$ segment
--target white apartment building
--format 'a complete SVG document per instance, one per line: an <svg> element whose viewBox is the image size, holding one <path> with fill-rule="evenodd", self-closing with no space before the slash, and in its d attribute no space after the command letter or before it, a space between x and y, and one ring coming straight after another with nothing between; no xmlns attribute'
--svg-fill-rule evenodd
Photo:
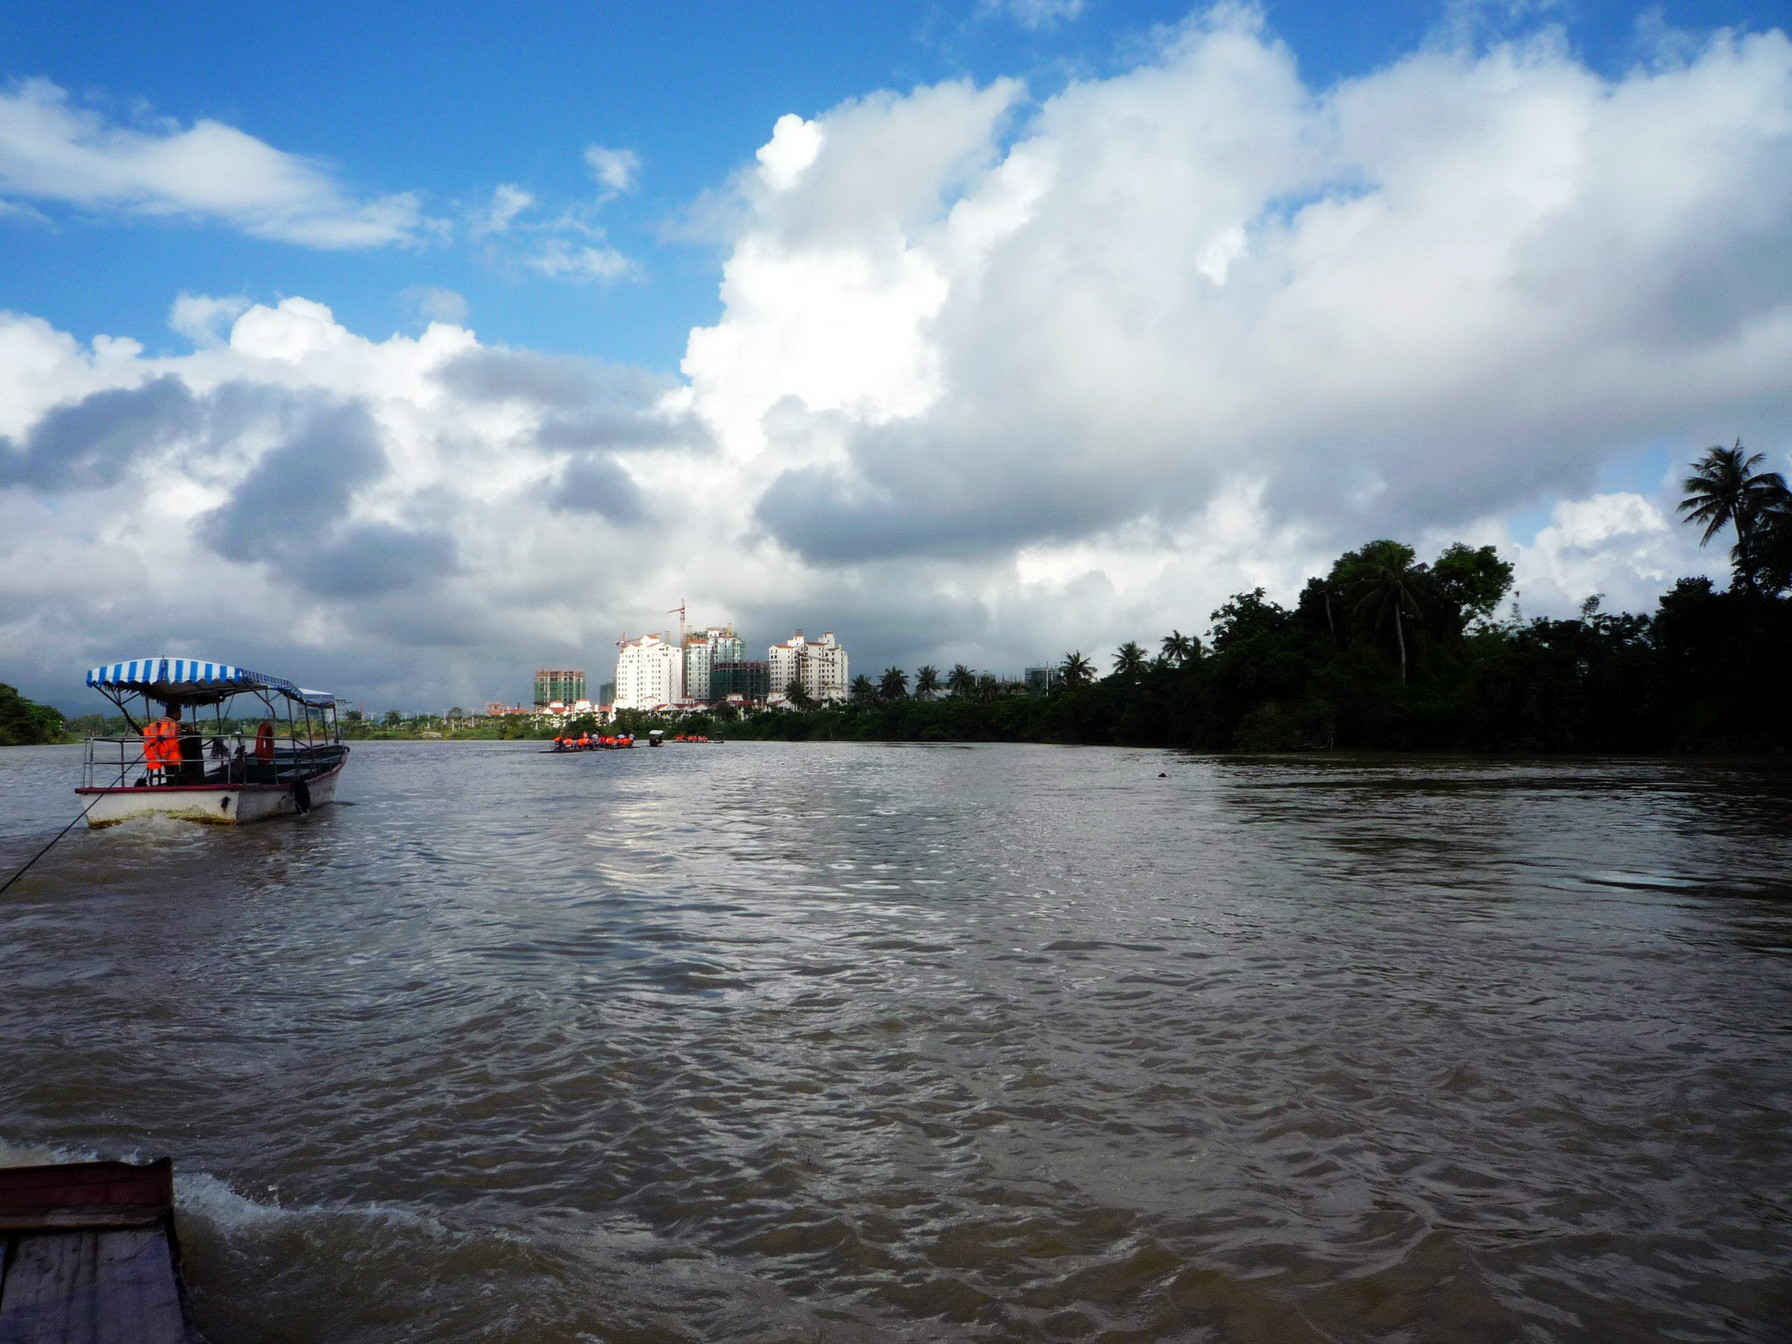
<svg viewBox="0 0 1792 1344"><path fill-rule="evenodd" d="M656 634L649 634L622 643L616 670L614 708L648 710L684 699L684 655L680 647Z"/></svg>
<svg viewBox="0 0 1792 1344"><path fill-rule="evenodd" d="M847 651L837 643L834 632L827 632L817 641L806 640L800 629L789 641L770 646L769 655L771 693L780 697L792 680L799 681L808 695L819 702L842 702L847 699L849 679Z"/></svg>
<svg viewBox="0 0 1792 1344"><path fill-rule="evenodd" d="M710 669L717 663L745 661L744 643L730 626L709 628L686 635L684 651L684 698L694 702L708 704L711 699Z"/></svg>

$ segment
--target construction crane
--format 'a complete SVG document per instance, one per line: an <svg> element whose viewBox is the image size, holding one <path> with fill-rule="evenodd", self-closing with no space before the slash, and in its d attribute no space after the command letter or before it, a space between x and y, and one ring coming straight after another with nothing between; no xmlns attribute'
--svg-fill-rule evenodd
<svg viewBox="0 0 1792 1344"><path fill-rule="evenodd" d="M684 646L686 635L686 601L682 598L680 607L668 610L665 614L678 614L680 617L679 644L680 649Z"/></svg>

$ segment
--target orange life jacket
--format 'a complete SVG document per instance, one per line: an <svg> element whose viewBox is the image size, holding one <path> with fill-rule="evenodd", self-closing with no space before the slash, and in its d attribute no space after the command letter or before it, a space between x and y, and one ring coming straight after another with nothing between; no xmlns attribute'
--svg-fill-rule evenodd
<svg viewBox="0 0 1792 1344"><path fill-rule="evenodd" d="M179 761L178 726L172 719L159 718L146 723L143 730L145 763L153 767Z"/></svg>
<svg viewBox="0 0 1792 1344"><path fill-rule="evenodd" d="M264 721L258 726L254 753L257 758L270 761L274 755L274 731L271 723Z"/></svg>

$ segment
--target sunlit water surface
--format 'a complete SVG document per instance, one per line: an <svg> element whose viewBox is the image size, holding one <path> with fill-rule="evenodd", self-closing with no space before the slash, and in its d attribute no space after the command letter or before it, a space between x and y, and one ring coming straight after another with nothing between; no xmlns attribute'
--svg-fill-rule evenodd
<svg viewBox="0 0 1792 1344"><path fill-rule="evenodd" d="M0 1158L174 1155L194 1310L214 1344L756 1340L1786 1340L1792 1330L1792 773L1749 764L1205 758L1110 750L742 744L555 757L525 743L357 746L336 809L240 830L151 821L71 835L0 903ZM75 748L0 750L0 878L74 814Z"/></svg>

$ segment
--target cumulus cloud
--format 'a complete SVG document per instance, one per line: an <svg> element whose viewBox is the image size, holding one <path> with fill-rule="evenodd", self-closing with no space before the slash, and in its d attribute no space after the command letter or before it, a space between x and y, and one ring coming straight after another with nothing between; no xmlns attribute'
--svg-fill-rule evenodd
<svg viewBox="0 0 1792 1344"><path fill-rule="evenodd" d="M1601 596L1608 610L1645 610L1681 575L1707 573L1722 581L1728 568L1726 554L1699 551L1696 532L1672 518L1660 502L1632 492L1617 492L1555 503L1549 522L1529 544L1503 548L1515 561L1515 585L1523 612L1559 612L1592 596Z"/></svg>
<svg viewBox="0 0 1792 1344"><path fill-rule="evenodd" d="M236 319L250 306L250 301L244 296L217 297L182 292L176 299L169 314L169 328L179 334L185 336L197 346L215 346L224 339L220 328Z"/></svg>
<svg viewBox="0 0 1792 1344"><path fill-rule="evenodd" d="M837 629L860 660L1018 666L1171 629L1199 630L1227 594L1261 585L1285 600L1342 549L1378 536L1499 543L1517 563L1527 613L1567 613L1595 591L1617 606L1643 606L1677 574L1722 563L1672 518L1672 498L1600 487L1602 467L1641 448L1743 439L1785 467L1792 358L1792 44L1779 32L1678 42L1618 78L1597 75L1552 39L1427 47L1366 76L1315 89L1252 12L1224 8L1171 32L1134 68L1033 101L1019 82L957 83L853 99L815 117L783 116L731 187L720 321L690 334L681 380L484 344L458 326L369 342L303 298L242 310L219 343L162 360L121 339L84 346L27 316L0 323L0 645L79 667L148 632L278 666L318 661L359 687L436 686L431 702L487 695L538 657L565 656L602 668L618 633L654 628L677 596L767 642L796 627ZM218 610L139 628L116 594L150 573L172 590L223 594ZM560 249L548 271L610 281L628 272L594 232L516 226ZM191 307L193 328L219 332L229 312ZM1548 515L1533 539L1509 520Z"/></svg>
<svg viewBox="0 0 1792 1344"><path fill-rule="evenodd" d="M21 444L0 438L0 485L25 484L45 493L101 487L116 482L141 458L153 455L196 427L198 409L192 396L180 380L163 375L135 387L102 390L48 411Z"/></svg>
<svg viewBox="0 0 1792 1344"><path fill-rule="evenodd" d="M322 249L364 248L413 241L426 226L415 194L401 193L358 202L321 162L281 151L233 127L202 118L186 128L164 122L147 129L116 124L99 113L72 105L64 89L44 79L29 79L0 92L0 195L144 215L193 217L220 223L257 237Z"/></svg>
<svg viewBox="0 0 1792 1344"><path fill-rule="evenodd" d="M851 567L867 584L919 565L946 566L958 591L1017 595L1017 556L1067 590L1085 576L1163 624L1191 624L1191 592L1163 584L1218 501L1252 499L1260 530L1237 538L1224 570L1287 575L1372 536L1479 527L1486 518L1591 491L1602 461L1637 444L1742 437L1781 449L1792 373L1792 47L1783 34L1717 34L1686 60L1669 55L1614 80L1596 75L1548 36L1476 50L1438 44L1333 89L1311 89L1253 11L1222 8L1168 35L1153 58L1117 77L1079 82L1030 109L1019 86L953 84L851 102L817 118L783 117L737 192L744 215L723 275L724 318L692 336L685 362L696 404L746 482L763 535L808 573ZM1632 530L1580 531L1559 538L1558 562L1587 546L1652 583L1663 562ZM1202 607L1222 595L1192 575Z"/></svg>
<svg viewBox="0 0 1792 1344"><path fill-rule="evenodd" d="M707 451L676 380L635 370L485 347L460 327L434 325L420 337L369 341L344 329L321 304L291 299L241 311L224 342L158 360L123 342L84 347L34 319L0 316L0 427L0 627L9 672L36 686L69 687L71 672L124 647L166 646L296 671L401 704L522 694L514 685L537 658L600 652L640 614L599 587L599 577L642 572L643 530L662 516L635 479L637 459Z"/></svg>

